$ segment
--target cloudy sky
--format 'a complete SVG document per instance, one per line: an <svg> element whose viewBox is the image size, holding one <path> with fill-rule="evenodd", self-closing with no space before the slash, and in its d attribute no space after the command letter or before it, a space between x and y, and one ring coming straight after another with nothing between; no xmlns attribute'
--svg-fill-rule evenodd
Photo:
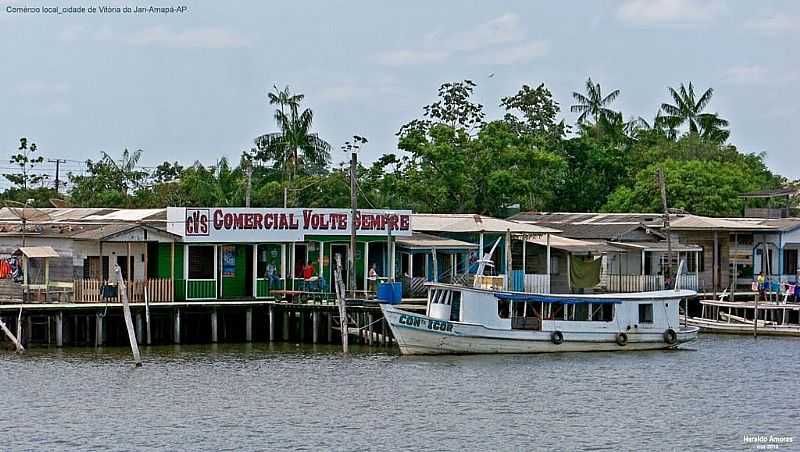
<svg viewBox="0 0 800 452"><path fill-rule="evenodd" d="M70 159L66 169L79 170L78 161L98 157L101 150L116 155L125 148L144 150L143 166L167 160L212 163L222 155L237 159L241 150L251 148L254 136L276 129L265 96L275 83L303 93L315 114L315 129L336 148L334 161L344 160L338 145L357 133L371 140L362 157L367 162L396 149L395 133L402 124L419 116L422 106L433 101L440 83L468 78L478 83L476 99L487 106L488 119L499 116L498 98L514 93L523 84L546 83L554 93L568 122L576 121L569 111L572 91L581 89L588 75L606 90L622 89L615 107L628 116L653 118L669 87L691 80L700 89L715 88L711 109L731 121L732 142L747 152L766 152L770 168L796 180L800 163L794 120L800 116L800 59L800 2L745 2L672 0L576 1L331 1L191 2L183 14L45 14L10 12L14 8L41 6L42 2L0 1L0 149L8 156L23 135L37 142L45 157ZM92 6L96 3L62 2L61 6Z"/></svg>

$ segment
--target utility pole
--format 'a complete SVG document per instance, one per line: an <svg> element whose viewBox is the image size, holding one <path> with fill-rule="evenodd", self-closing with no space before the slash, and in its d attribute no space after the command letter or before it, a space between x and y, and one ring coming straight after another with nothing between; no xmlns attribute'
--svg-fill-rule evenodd
<svg viewBox="0 0 800 452"><path fill-rule="evenodd" d="M252 162L248 159L247 163L246 172L247 181L246 190L245 207L249 208L251 203L251 199L252 177Z"/></svg>
<svg viewBox="0 0 800 452"><path fill-rule="evenodd" d="M56 165L55 178L55 189L57 193L59 193L60 185L60 164L62 163L66 163L66 160L62 159L48 159L49 164L50 163L55 163Z"/></svg>
<svg viewBox="0 0 800 452"><path fill-rule="evenodd" d="M660 190L663 210L663 216L664 230L666 231L667 245L667 262L665 276L672 278L672 244L671 235L670 220L667 201L667 197L665 183L665 179L663 171L659 168L657 171L657 178Z"/></svg>
<svg viewBox="0 0 800 452"><path fill-rule="evenodd" d="M350 175L351 205L351 231L348 270L348 287L351 291L351 296L355 298L356 283L355 268L356 231L357 199L356 173L357 171L357 148L354 146L351 150Z"/></svg>

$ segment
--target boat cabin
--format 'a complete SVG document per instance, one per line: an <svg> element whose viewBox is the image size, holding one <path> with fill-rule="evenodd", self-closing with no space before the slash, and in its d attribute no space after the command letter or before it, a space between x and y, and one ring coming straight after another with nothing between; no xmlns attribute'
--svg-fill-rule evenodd
<svg viewBox="0 0 800 452"><path fill-rule="evenodd" d="M503 330L564 331L584 331L588 329L609 329L633 332L640 330L660 330L678 327L678 311L680 299L685 296L684 291L663 291L651 293L616 294L584 296L578 295L545 295L509 292L499 292L482 289L442 284L429 284L427 315L435 319L471 324L478 324L490 329ZM674 294L674 298L664 298L665 293Z"/></svg>

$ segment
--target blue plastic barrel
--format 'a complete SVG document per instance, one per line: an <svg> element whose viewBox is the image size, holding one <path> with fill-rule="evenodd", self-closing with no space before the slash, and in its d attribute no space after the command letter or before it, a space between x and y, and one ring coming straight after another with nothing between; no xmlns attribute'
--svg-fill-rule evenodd
<svg viewBox="0 0 800 452"><path fill-rule="evenodd" d="M402 297L402 283L379 283L377 290L377 302L385 304L400 304Z"/></svg>

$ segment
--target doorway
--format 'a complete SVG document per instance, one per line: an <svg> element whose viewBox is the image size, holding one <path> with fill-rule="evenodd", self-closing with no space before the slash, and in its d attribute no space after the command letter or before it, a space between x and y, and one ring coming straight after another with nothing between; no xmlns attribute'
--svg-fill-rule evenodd
<svg viewBox="0 0 800 452"><path fill-rule="evenodd" d="M342 280L347 288L349 273L348 269L349 269L348 251L349 247L347 244L331 244L331 257L330 261L331 279L331 288L335 283L336 255L340 255L342 267Z"/></svg>

